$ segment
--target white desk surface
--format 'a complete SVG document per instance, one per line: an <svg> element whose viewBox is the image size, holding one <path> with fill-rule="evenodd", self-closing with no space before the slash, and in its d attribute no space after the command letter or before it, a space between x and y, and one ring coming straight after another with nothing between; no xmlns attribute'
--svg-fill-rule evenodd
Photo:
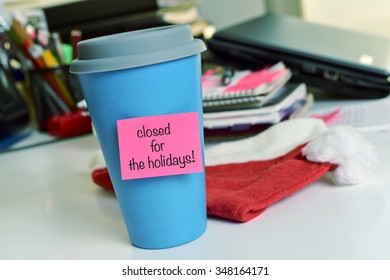
<svg viewBox="0 0 390 280"><path fill-rule="evenodd" d="M390 131L366 134L367 138L378 147L381 155L381 163L371 177L359 186L335 187L324 178L309 185L300 191L267 209L262 215L247 223L236 223L212 218L208 218L208 230L200 238L183 246L161 250L147 250L134 247L129 240L116 198L113 194L94 185L88 165L91 156L98 148L97 140L90 135L18 151L0 154L0 226L0 259L219 259L322 259L390 259L390 151L389 147Z"/></svg>

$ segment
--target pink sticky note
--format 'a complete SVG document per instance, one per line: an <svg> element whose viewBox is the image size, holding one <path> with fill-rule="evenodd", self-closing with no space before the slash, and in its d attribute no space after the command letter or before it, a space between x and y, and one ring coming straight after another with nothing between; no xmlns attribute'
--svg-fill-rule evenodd
<svg viewBox="0 0 390 280"><path fill-rule="evenodd" d="M120 158L121 174L123 180L131 179L194 173L203 171L203 161L200 137L198 113L192 112L190 113L174 114L126 119L117 121L118 139Z"/></svg>

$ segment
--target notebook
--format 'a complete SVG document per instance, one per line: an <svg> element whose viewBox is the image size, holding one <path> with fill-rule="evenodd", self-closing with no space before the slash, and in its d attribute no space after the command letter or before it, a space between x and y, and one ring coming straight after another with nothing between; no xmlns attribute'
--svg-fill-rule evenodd
<svg viewBox="0 0 390 280"><path fill-rule="evenodd" d="M235 117L248 116L258 116L275 113L285 109L291 107L296 101L303 100L307 97L308 92L305 84L301 83L300 84L294 83L288 83L278 90L274 97L272 98L262 106L257 108L253 108L237 110L232 110L212 112L204 112L204 120L206 121L214 119L231 118Z"/></svg>
<svg viewBox="0 0 390 280"><path fill-rule="evenodd" d="M258 114L249 114L238 116L220 118L204 119L204 128L211 130L223 129L231 127L239 127L242 131L242 127L250 128L252 126L262 124L275 124L287 119L291 118L293 116L301 116L305 113L300 113L304 108L306 113L306 105L311 101L312 95L308 95L302 99L297 100L292 104L288 107L284 108L279 111L275 111L271 113L256 115Z"/></svg>
<svg viewBox="0 0 390 280"><path fill-rule="evenodd" d="M207 42L209 48L216 56L222 56L225 60L257 67L281 60L292 70L294 79L310 86L354 97L365 98L377 98L387 96L390 91L390 39L343 29L308 22L296 17L269 13L265 15L236 25L217 32L212 39Z"/></svg>
<svg viewBox="0 0 390 280"><path fill-rule="evenodd" d="M256 71L240 71L234 75L230 84L225 86L221 84L221 75L202 77L203 101L203 107L205 111L210 111L238 109L253 107L260 107L273 97L276 93L291 77L291 71L285 67L283 63L280 62L270 67L266 67Z"/></svg>

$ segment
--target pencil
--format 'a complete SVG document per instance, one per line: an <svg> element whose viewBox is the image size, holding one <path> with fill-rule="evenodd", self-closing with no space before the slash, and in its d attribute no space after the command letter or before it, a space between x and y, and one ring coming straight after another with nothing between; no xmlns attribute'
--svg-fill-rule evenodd
<svg viewBox="0 0 390 280"><path fill-rule="evenodd" d="M34 43L28 35L21 23L17 20L13 19L12 23L11 32L17 39L17 41L25 54L32 62L37 69L48 69L60 66L59 65L55 58L49 50L44 50L41 46ZM62 99L72 110L76 110L76 105L69 90L59 76L52 72L46 72L44 75L48 82Z"/></svg>
<svg viewBox="0 0 390 280"><path fill-rule="evenodd" d="M76 105L71 93L65 83L63 79L58 75L57 76L54 72L54 77L58 85L59 89L59 90L62 94L62 97L67 104L73 109L76 109ZM49 69L59 68L61 66L60 65L50 50L44 50L42 56L43 59L46 65Z"/></svg>

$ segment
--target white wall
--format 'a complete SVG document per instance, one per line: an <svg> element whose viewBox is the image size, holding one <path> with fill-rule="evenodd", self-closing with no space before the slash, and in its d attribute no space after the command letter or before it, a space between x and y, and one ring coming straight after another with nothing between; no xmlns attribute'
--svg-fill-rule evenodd
<svg viewBox="0 0 390 280"><path fill-rule="evenodd" d="M301 0L302 8L302 15L304 19L324 24L371 33L386 37L390 37L390 0Z"/></svg>
<svg viewBox="0 0 390 280"><path fill-rule="evenodd" d="M28 8L41 7L46 7L54 5L72 2L78 1L80 0L0 0L0 3L3 3L3 8L5 13L18 9Z"/></svg>
<svg viewBox="0 0 390 280"><path fill-rule="evenodd" d="M215 25L217 29L221 29L228 26L244 21L248 19L256 17L265 13L266 9L265 0L202 0L200 4L200 13L202 17L211 21Z"/></svg>

